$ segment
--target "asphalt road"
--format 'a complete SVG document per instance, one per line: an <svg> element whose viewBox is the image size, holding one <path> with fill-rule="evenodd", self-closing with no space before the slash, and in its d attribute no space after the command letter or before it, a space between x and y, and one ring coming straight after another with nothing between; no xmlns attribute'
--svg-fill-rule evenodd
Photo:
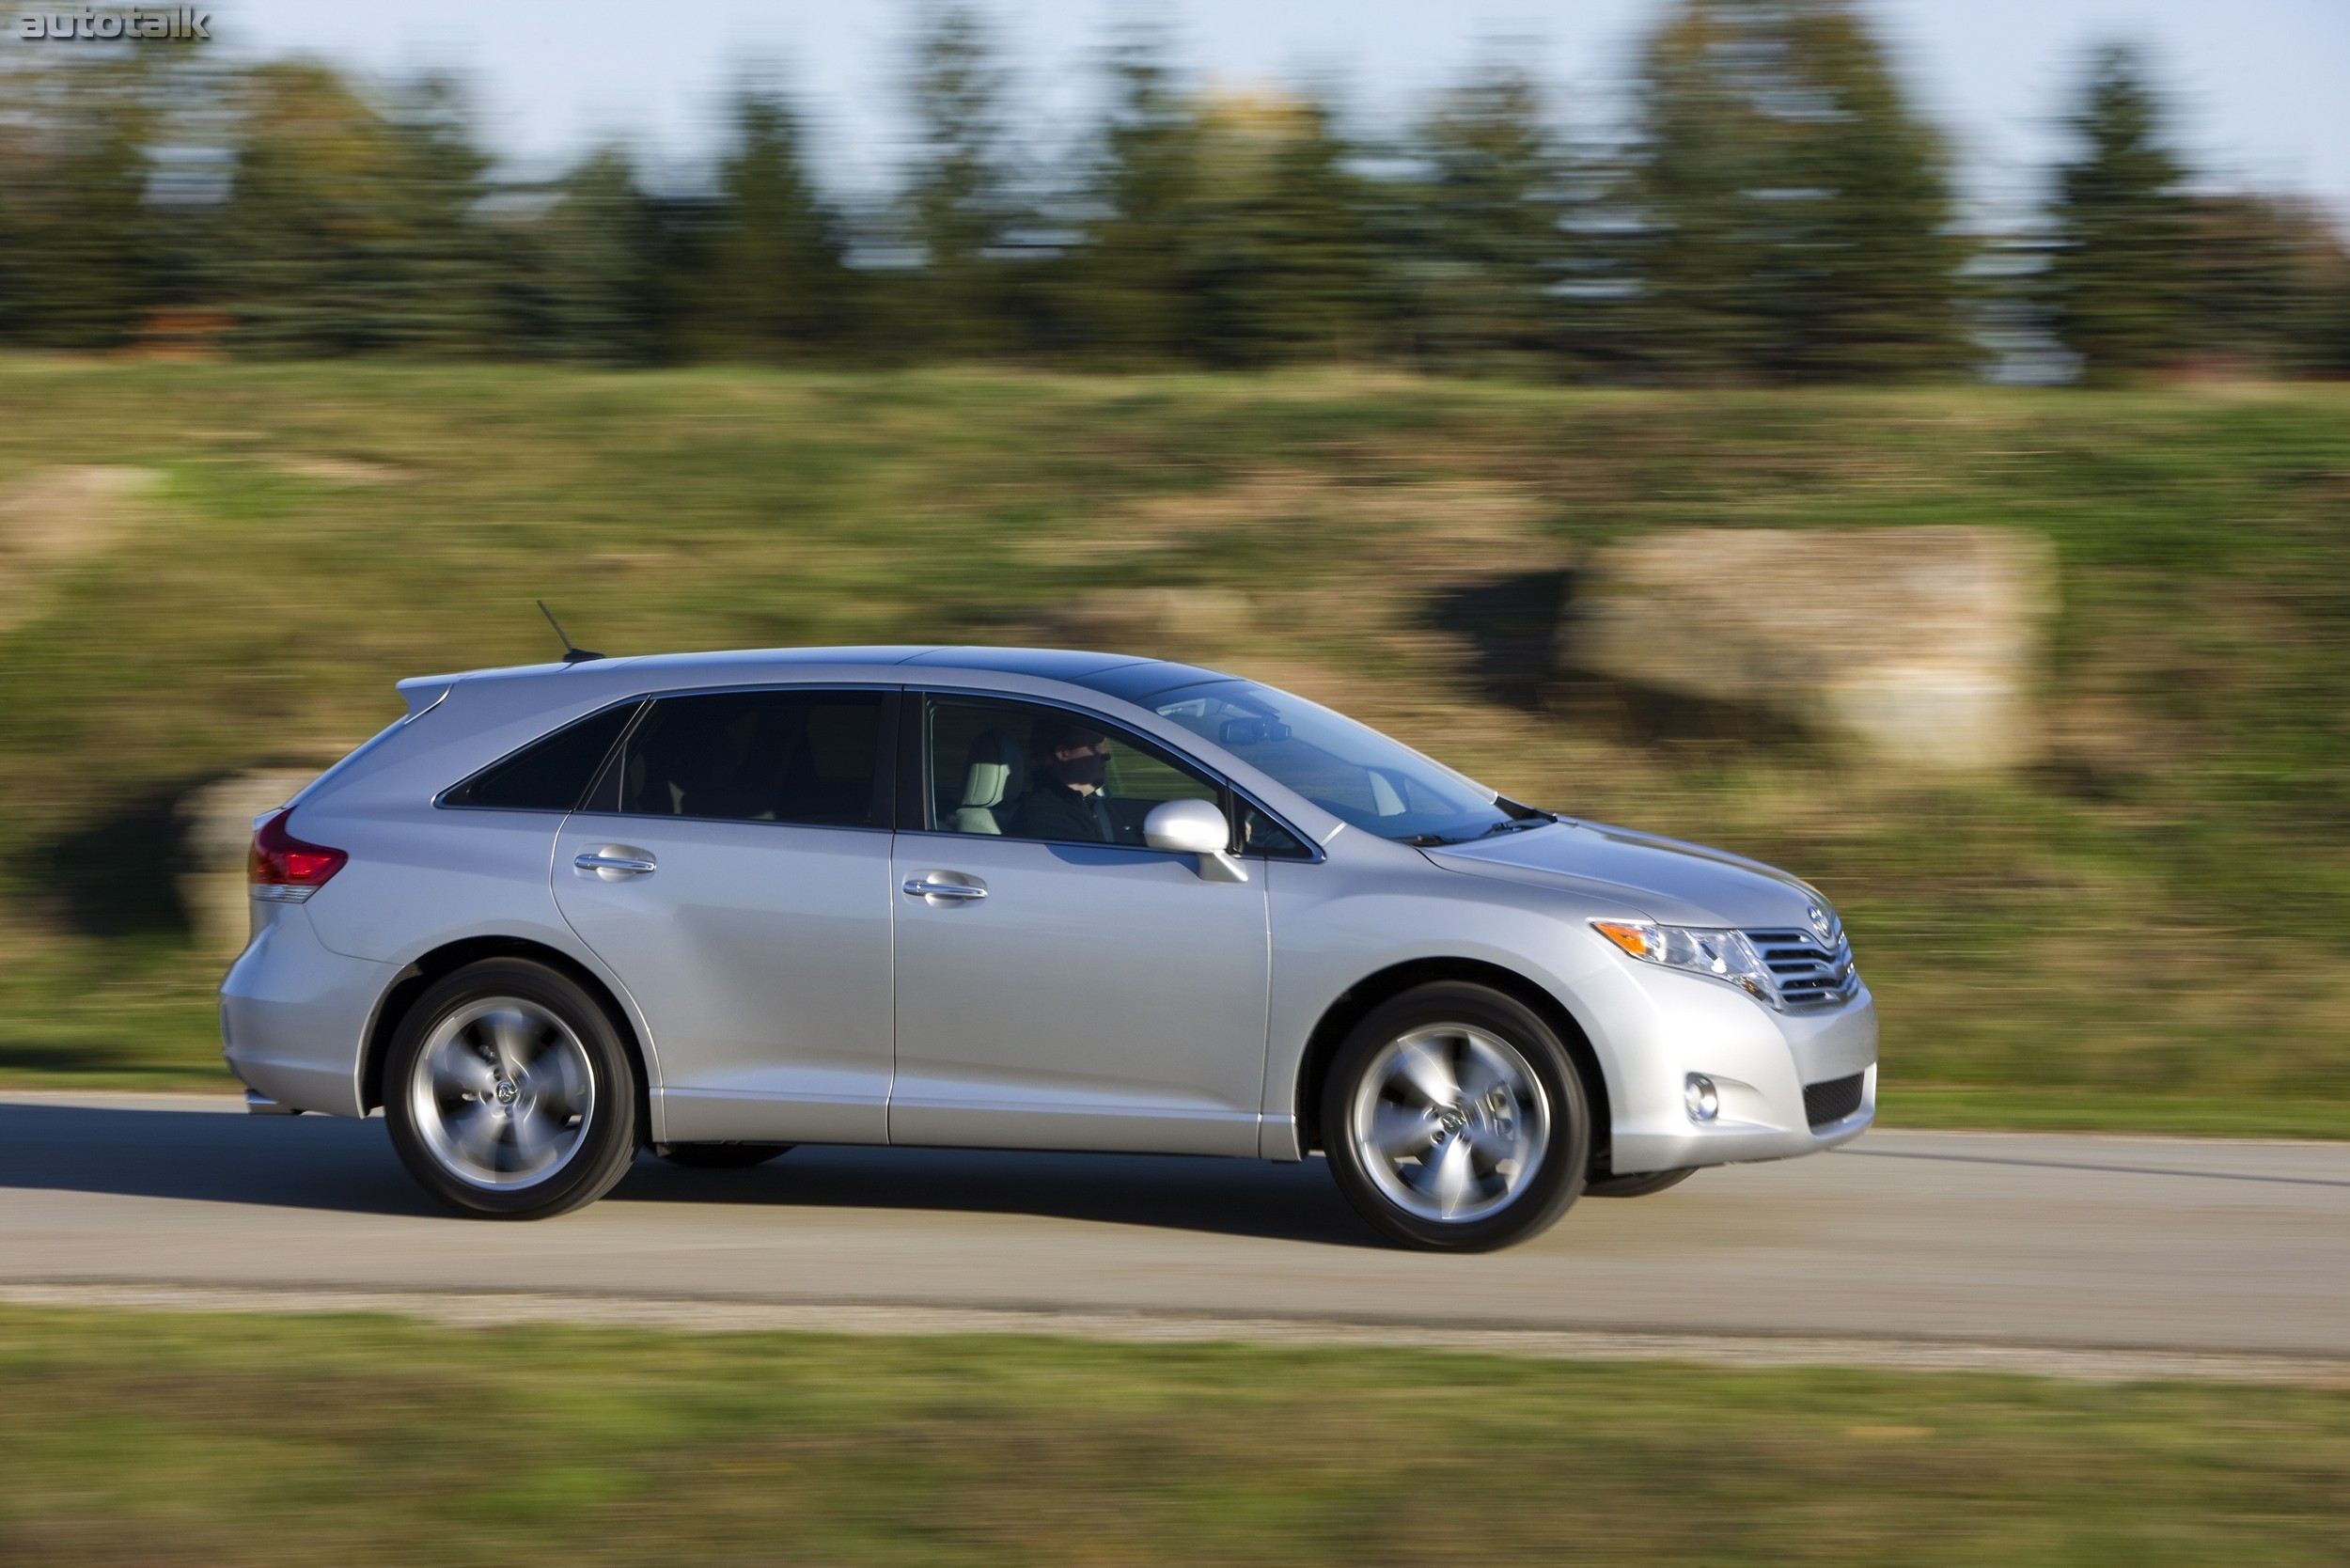
<svg viewBox="0 0 2350 1568"><path fill-rule="evenodd" d="M206 1096L0 1094L0 1288L115 1294L135 1287L301 1293L410 1293L772 1304L815 1314L885 1309L1272 1322L1408 1333L1418 1328L1739 1336L2350 1359L2350 1146L2061 1136L1878 1132L1824 1157L1716 1170L1647 1200L1583 1201L1545 1237L1498 1255L1440 1258L1388 1249L1350 1215L1321 1168L1177 1158L806 1148L748 1172L688 1171L646 1159L598 1206L556 1221L519 1225L448 1218L424 1200L392 1155L381 1122L245 1117L237 1103Z"/></svg>

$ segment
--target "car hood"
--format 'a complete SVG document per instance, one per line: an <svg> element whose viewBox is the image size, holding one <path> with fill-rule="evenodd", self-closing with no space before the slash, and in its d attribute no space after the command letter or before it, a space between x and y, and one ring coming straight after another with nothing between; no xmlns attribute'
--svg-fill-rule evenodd
<svg viewBox="0 0 2350 1568"><path fill-rule="evenodd" d="M1570 887L1590 896L1618 900L1651 918L1666 924L1751 929L1807 927L1810 907L1828 908L1816 890L1793 876L1762 863L1703 846L1568 818L1552 825L1427 851L1430 859L1449 870Z"/></svg>

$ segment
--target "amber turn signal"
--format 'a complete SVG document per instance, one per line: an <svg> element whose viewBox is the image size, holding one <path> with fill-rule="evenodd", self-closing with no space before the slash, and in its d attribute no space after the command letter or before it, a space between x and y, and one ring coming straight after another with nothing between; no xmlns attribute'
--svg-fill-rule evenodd
<svg viewBox="0 0 2350 1568"><path fill-rule="evenodd" d="M1593 921L1594 928L1635 958L1653 958L1658 956L1653 950L1654 928L1644 924L1605 921Z"/></svg>

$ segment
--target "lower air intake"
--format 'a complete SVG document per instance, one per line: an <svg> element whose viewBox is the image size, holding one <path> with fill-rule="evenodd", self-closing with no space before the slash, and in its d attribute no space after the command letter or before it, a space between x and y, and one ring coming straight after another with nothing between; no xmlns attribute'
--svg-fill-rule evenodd
<svg viewBox="0 0 2350 1568"><path fill-rule="evenodd" d="M1803 1091L1809 1125L1817 1129L1843 1121L1859 1109L1863 1100L1866 1074L1862 1073L1838 1079L1807 1086Z"/></svg>

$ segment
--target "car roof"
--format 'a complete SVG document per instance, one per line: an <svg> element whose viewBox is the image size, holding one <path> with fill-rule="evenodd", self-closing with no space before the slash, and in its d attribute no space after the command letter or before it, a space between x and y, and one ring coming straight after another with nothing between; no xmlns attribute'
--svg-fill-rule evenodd
<svg viewBox="0 0 2350 1568"><path fill-rule="evenodd" d="M459 676L429 677L400 682L404 689L479 678L510 678L572 671L653 672L690 678L697 670L725 670L737 678L747 667L894 666L944 674L955 671L1010 674L1083 686L1121 700L1134 701L1169 689L1236 678L1227 673L1170 661L1104 651L968 645L871 645L862 646L777 648L619 656L571 665L554 664L478 669Z"/></svg>
<svg viewBox="0 0 2350 1568"><path fill-rule="evenodd" d="M974 672L1061 682L1133 704L1183 687L1239 679L1224 671L1129 653L1097 653L1080 649L1003 649L967 644L870 644L866 647L823 647L820 649L717 649L702 653L636 653L541 666L503 666L448 675L419 675L399 683L412 713L426 707L461 681L474 685L525 682L535 687L539 677L603 675L621 684L648 678L688 687L704 672L725 682L758 682L760 671L821 667L828 673L899 667L916 680Z"/></svg>

